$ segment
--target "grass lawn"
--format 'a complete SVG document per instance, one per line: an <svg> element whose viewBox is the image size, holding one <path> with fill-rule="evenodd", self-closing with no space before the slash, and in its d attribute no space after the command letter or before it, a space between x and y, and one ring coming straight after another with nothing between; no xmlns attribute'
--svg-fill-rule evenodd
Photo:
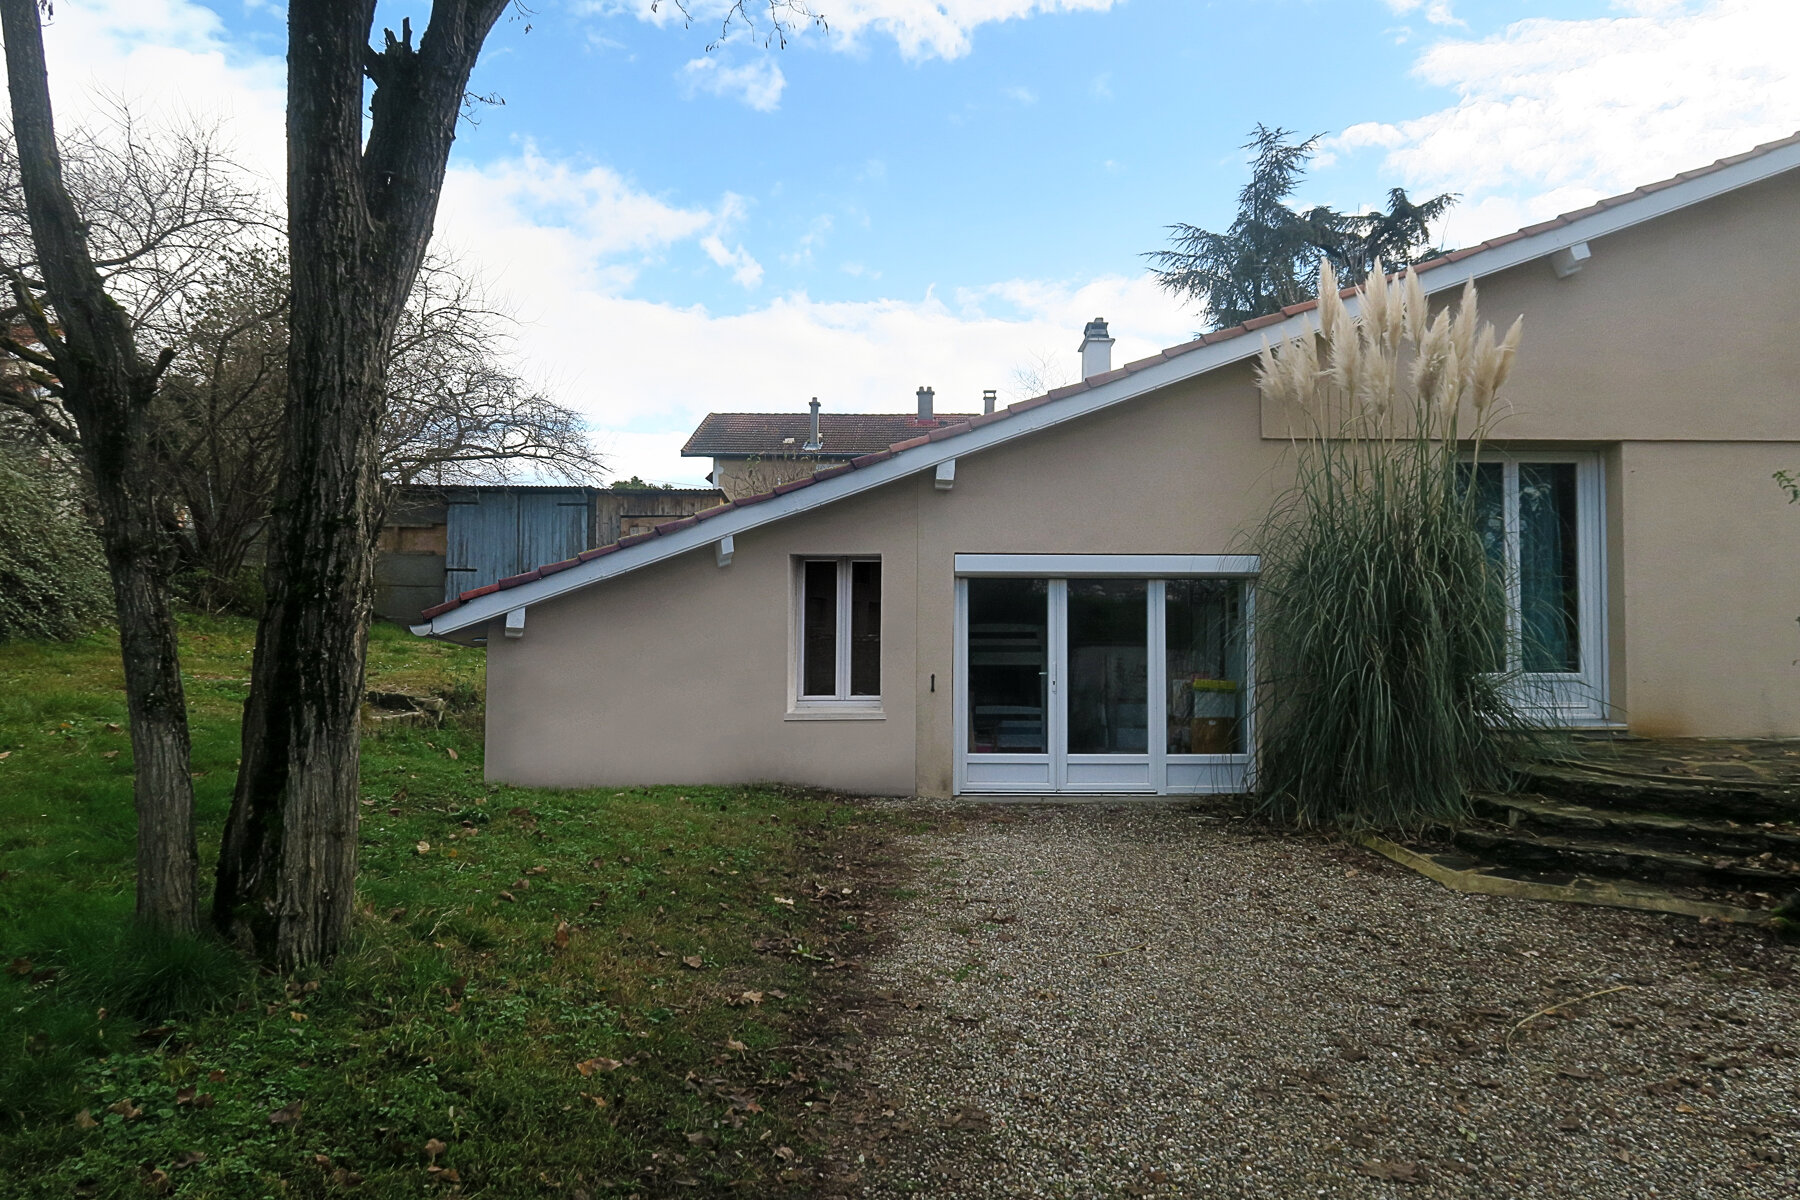
<svg viewBox="0 0 1800 1200"><path fill-rule="evenodd" d="M781 1192L803 1176L810 1106L831 1091L829 1059L813 1045L855 972L829 969L862 947L867 866L881 855L876 817L829 797L769 787L548 791L489 786L482 780L481 653L380 628L371 641L370 687L445 695L456 705L443 728L390 731L364 741L359 915L347 950L327 972L291 979L258 972L213 942L171 943L131 935L133 834L129 749L115 640L0 645L0 966L0 1131L0 1197L599 1196ZM182 627L204 874L209 875L231 793L253 630L249 622L190 616Z"/></svg>

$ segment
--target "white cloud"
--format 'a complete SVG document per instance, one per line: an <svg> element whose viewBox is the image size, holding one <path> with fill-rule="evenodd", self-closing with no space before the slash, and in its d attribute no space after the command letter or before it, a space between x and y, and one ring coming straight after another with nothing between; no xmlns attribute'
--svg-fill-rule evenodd
<svg viewBox="0 0 1800 1200"><path fill-rule="evenodd" d="M763 275L763 268L740 244L733 248L728 248L717 234L709 234L702 238L699 244L708 257L717 265L730 270L734 281L744 288L752 290L760 285Z"/></svg>
<svg viewBox="0 0 1800 1200"><path fill-rule="evenodd" d="M1631 15L1583 20L1525 19L1490 38L1443 40L1423 51L1414 69L1419 79L1457 92L1456 104L1410 121L1353 125L1330 143L1333 150L1380 149L1384 167L1409 188L1459 191L1466 197L1445 223L1449 243L1467 244L1792 133L1800 124L1800 76L1792 52L1800 40L1800 6L1789 0L1705 0L1697 5L1631 0L1617 7Z"/></svg>
<svg viewBox="0 0 1800 1200"><path fill-rule="evenodd" d="M970 52L973 32L979 25L1067 11L1106 11L1120 0L834 0L828 5L815 5L829 19L829 38L837 49L859 51L871 35L893 38L904 58L915 60L930 58L954 59ZM607 17L627 12L664 28L681 20L675 5L664 0L653 9L651 0L585 0L575 6L577 12ZM701 24L719 23L733 7L732 0L689 0L685 9ZM795 26L793 32L805 37L813 27Z"/></svg>
<svg viewBox="0 0 1800 1200"><path fill-rule="evenodd" d="M103 114L114 100L125 102L135 119L151 125L220 122L232 157L263 179L274 194L285 174L285 67L280 57L249 52L227 33L215 12L188 0L87 0L59 5L44 29L45 51L57 124L64 131Z"/></svg>
<svg viewBox="0 0 1800 1200"><path fill-rule="evenodd" d="M1003 92L1008 98L1023 106L1034 105L1038 99L1037 93L1030 88L1022 85L1006 87Z"/></svg>
<svg viewBox="0 0 1800 1200"><path fill-rule="evenodd" d="M1430 24L1447 26L1452 25L1465 25L1466 23L1454 16L1450 0L1384 0L1388 9L1397 15L1403 16L1422 10L1425 18Z"/></svg>
<svg viewBox="0 0 1800 1200"><path fill-rule="evenodd" d="M757 111L772 112L777 110L786 80L780 67L772 58L764 57L739 66L726 66L717 57L701 57L687 61L678 76L686 95L690 97L699 92L736 100Z"/></svg>

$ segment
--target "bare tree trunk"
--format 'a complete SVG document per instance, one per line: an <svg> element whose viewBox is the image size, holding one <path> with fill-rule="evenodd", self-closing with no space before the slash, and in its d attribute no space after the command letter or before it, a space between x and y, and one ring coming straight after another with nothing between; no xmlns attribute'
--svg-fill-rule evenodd
<svg viewBox="0 0 1800 1200"><path fill-rule="evenodd" d="M62 396L80 431L80 449L97 491L103 545L113 586L122 648L134 759L138 838L137 913L147 923L185 932L196 928L196 872L189 734L175 628L167 603L163 542L156 517L148 413L169 354L153 363L140 359L125 311L108 296L86 246L83 225L64 186L48 90L37 0L0 0L0 22L22 181L44 289L55 316L36 307L23 280L14 279L14 293L61 386Z"/></svg>
<svg viewBox="0 0 1800 1200"><path fill-rule="evenodd" d="M352 910L357 845L360 710L379 506L379 453L388 348L426 247L469 74L483 41L508 0L438 0L416 51L408 24L377 53L369 43L375 0L317 0L290 6L288 130L289 226L292 290L285 450L269 535L268 604L261 622L243 732L242 766L222 849L213 913L215 925L283 969L330 959L340 943ZM363 75L374 81L368 142L362 143Z"/></svg>

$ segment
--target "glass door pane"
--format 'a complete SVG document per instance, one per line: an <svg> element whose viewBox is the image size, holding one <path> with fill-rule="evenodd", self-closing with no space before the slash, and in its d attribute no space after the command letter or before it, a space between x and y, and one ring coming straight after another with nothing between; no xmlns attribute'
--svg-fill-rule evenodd
<svg viewBox="0 0 1800 1200"><path fill-rule="evenodd" d="M1215 579L1174 579L1165 583L1165 601L1167 716L1166 749L1169 754L1235 754L1244 753L1245 646L1243 608L1244 585L1240 581Z"/></svg>
<svg viewBox="0 0 1800 1200"><path fill-rule="evenodd" d="M1067 686L1068 754L1145 754L1148 750L1148 656L1147 581L1140 579L1072 579L1068 581Z"/></svg>
<svg viewBox="0 0 1800 1200"><path fill-rule="evenodd" d="M1048 580L1020 578L977 578L968 580L968 748L971 754L1048 754L1049 635Z"/></svg>
<svg viewBox="0 0 1800 1200"><path fill-rule="evenodd" d="M1520 463L1518 468L1519 600L1523 667L1526 672L1575 672L1580 670L1580 655L1576 464L1566 463Z"/></svg>

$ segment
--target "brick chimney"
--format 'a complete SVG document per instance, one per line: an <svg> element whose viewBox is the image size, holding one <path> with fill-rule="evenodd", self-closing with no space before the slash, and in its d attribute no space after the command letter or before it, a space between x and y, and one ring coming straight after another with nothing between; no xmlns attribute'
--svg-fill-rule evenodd
<svg viewBox="0 0 1800 1200"><path fill-rule="evenodd" d="M1082 361L1082 378L1087 379L1110 371L1111 349L1115 341L1109 335L1106 321L1102 318L1096 318L1085 325L1083 339L1079 348Z"/></svg>
<svg viewBox="0 0 1800 1200"><path fill-rule="evenodd" d="M995 411L997 400L997 389L984 389L983 394L983 410L984 414L991 414Z"/></svg>
<svg viewBox="0 0 1800 1200"><path fill-rule="evenodd" d="M923 386L917 390L917 421L922 424L927 423L934 423L933 405L935 393L933 387Z"/></svg>

